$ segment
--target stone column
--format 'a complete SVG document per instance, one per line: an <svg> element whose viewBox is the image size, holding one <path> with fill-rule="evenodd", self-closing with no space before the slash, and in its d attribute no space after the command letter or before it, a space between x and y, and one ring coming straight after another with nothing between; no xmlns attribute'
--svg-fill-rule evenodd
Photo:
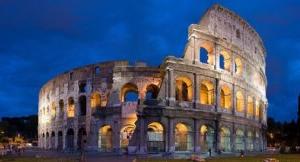
<svg viewBox="0 0 300 162"><path fill-rule="evenodd" d="M195 147L194 151L195 153L199 153L201 152L200 141L200 131L199 127L200 129L200 124L198 120L194 119L194 133L195 131L194 136L194 142L195 146L193 147Z"/></svg>
<svg viewBox="0 0 300 162"><path fill-rule="evenodd" d="M215 51L214 49L215 55L214 53L215 57L215 70L221 69L220 68L220 55L221 47L217 44L215 44Z"/></svg>
<svg viewBox="0 0 300 162"><path fill-rule="evenodd" d="M199 77L200 76L194 73L194 102L193 100L194 104L194 108L197 108L197 105L201 102L199 101L200 97L200 92L199 88L200 89Z"/></svg>
<svg viewBox="0 0 300 162"><path fill-rule="evenodd" d="M146 152L146 138L148 138L144 136L146 136L145 133L145 123L144 119L145 121L144 117L140 116L139 119L139 137L137 138L139 138L138 142L139 140L139 144L138 153L141 154L145 154Z"/></svg>
<svg viewBox="0 0 300 162"><path fill-rule="evenodd" d="M216 127L215 132L215 141L214 142L215 152L219 152L217 151L220 150L220 124L218 119L214 122L216 123L215 126L216 126L215 129Z"/></svg>
<svg viewBox="0 0 300 162"><path fill-rule="evenodd" d="M198 48L197 43L198 45L200 40L195 38L195 36L192 36L193 46L194 46L193 49L194 47L194 52L193 57L194 55L193 60L193 64L196 64L200 62L200 48Z"/></svg>
<svg viewBox="0 0 300 162"><path fill-rule="evenodd" d="M231 103L232 107L232 114L235 115L237 105L236 104L236 86L234 83L232 86L232 105Z"/></svg>
<svg viewBox="0 0 300 162"><path fill-rule="evenodd" d="M116 117L113 122L113 127L112 125L113 131L112 141L113 143L113 152L118 153L122 152L121 151L120 146L120 124L121 124L119 120Z"/></svg>
<svg viewBox="0 0 300 162"><path fill-rule="evenodd" d="M169 139L168 144L169 144L168 148L168 152L175 152L175 140L174 125L174 119L170 118L169 117L168 124L168 133L169 131L168 137L168 141Z"/></svg>
<svg viewBox="0 0 300 162"><path fill-rule="evenodd" d="M62 137L63 145L62 143L63 147L62 145L64 151L66 148L66 131L68 130L65 129L63 130L62 131Z"/></svg>
<svg viewBox="0 0 300 162"><path fill-rule="evenodd" d="M235 124L233 123L232 127L231 131L232 129L231 136L231 148L232 152L236 151L235 140L236 142L236 133Z"/></svg>
<svg viewBox="0 0 300 162"><path fill-rule="evenodd" d="M235 74L236 69L235 62L235 57L236 53L234 52L232 52L231 59L231 66L230 70L231 68L231 73L232 75Z"/></svg>
<svg viewBox="0 0 300 162"><path fill-rule="evenodd" d="M215 92L215 101L216 105L215 109L216 113L220 107L220 94L219 81L220 83L219 79L216 79Z"/></svg>
<svg viewBox="0 0 300 162"><path fill-rule="evenodd" d="M169 83L168 81L169 87L169 106L175 106L175 99L176 101L175 96L175 81L176 83L174 76L174 71L173 69L169 69L168 71L169 75L169 79L168 77Z"/></svg>

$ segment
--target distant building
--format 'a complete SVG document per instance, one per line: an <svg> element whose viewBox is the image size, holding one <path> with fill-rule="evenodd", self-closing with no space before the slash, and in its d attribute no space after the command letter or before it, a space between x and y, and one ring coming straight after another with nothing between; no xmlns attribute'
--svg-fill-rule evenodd
<svg viewBox="0 0 300 162"><path fill-rule="evenodd" d="M128 152L132 154L143 154L157 152L207 152L210 148L212 151L235 152L242 150L251 152L265 150L266 146L266 127L267 104L266 91L267 79L265 73L265 61L266 53L261 39L257 32L244 20L233 12L219 5L214 5L207 11L198 24L189 25L187 44L182 58L167 56L159 67L149 67L144 63L130 65L125 61L118 61L93 64L71 70L54 78L44 85L40 91L39 98L39 124L38 128L39 140L39 147L47 149L75 150L84 146L88 150L103 152Z"/></svg>

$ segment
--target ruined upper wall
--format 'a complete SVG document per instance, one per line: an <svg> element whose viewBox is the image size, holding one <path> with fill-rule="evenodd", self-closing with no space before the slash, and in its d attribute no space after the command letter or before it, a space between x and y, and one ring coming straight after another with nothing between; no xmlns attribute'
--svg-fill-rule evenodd
<svg viewBox="0 0 300 162"><path fill-rule="evenodd" d="M243 19L232 11L219 5L214 5L209 9L201 19L199 23L202 29L206 30L209 34L214 36L225 40L237 46L242 50L243 50L247 53L252 54L258 54L265 57L266 52L262 41L260 37L256 31Z"/></svg>

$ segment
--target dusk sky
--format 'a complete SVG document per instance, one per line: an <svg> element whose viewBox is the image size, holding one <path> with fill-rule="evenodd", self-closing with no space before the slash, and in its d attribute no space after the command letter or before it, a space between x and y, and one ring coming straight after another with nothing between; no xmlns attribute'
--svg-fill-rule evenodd
<svg viewBox="0 0 300 162"><path fill-rule="evenodd" d="M285 121L297 118L297 97L300 92L300 1L292 0L253 0L249 1L241 0L226 0L222 1L208 0L130 0L122 1L112 0L108 1L100 0L95 1L31 0L0 0L0 113L0 117L7 116L19 116L36 114L38 109L38 93L43 84L58 74L76 67L103 61L114 60L144 61L153 66L158 66L167 55L182 56L187 38L188 26L193 23L198 23L204 12L214 3L218 3L240 15L260 34L267 50L267 75L268 81L267 96L269 104L268 115L278 120Z"/></svg>

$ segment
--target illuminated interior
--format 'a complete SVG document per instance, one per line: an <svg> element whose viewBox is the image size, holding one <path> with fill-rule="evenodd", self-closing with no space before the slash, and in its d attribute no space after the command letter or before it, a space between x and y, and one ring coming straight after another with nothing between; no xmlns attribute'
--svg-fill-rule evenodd
<svg viewBox="0 0 300 162"><path fill-rule="evenodd" d="M91 103L91 108L97 108L101 107L101 97L99 93L98 92L94 92L91 96L90 103L91 101L90 105Z"/></svg>
<svg viewBox="0 0 300 162"><path fill-rule="evenodd" d="M222 127L220 133L220 147L222 151L226 152L230 152L231 150L231 143L230 134L231 134L229 129L225 127Z"/></svg>
<svg viewBox="0 0 300 162"><path fill-rule="evenodd" d="M247 113L249 116L253 116L254 114L254 104L253 97L249 96L248 95L247 108Z"/></svg>
<svg viewBox="0 0 300 162"><path fill-rule="evenodd" d="M191 151L193 148L193 134L190 127L182 123L178 123L175 127L175 151Z"/></svg>
<svg viewBox="0 0 300 162"><path fill-rule="evenodd" d="M179 101L192 101L192 82L189 78L185 77L180 77L176 78L176 100Z"/></svg>
<svg viewBox="0 0 300 162"><path fill-rule="evenodd" d="M112 130L111 126L107 125L103 126L99 129L98 135L99 133L98 138L98 149L102 152L111 152L112 150L113 143L112 140L113 136L112 138Z"/></svg>
<svg viewBox="0 0 300 162"><path fill-rule="evenodd" d="M212 105L214 104L214 86L212 82L208 81L204 81L201 83L200 92L200 102L201 104Z"/></svg>
<svg viewBox="0 0 300 162"><path fill-rule="evenodd" d="M220 104L221 108L230 109L231 109L231 91L228 86L224 85L221 89L220 98Z"/></svg>
<svg viewBox="0 0 300 162"><path fill-rule="evenodd" d="M243 112L244 110L244 97L241 91L237 91L236 96L236 108L237 112Z"/></svg>
<svg viewBox="0 0 300 162"><path fill-rule="evenodd" d="M75 105L73 97L70 97L68 100L67 115L68 118L72 118L75 117Z"/></svg>

